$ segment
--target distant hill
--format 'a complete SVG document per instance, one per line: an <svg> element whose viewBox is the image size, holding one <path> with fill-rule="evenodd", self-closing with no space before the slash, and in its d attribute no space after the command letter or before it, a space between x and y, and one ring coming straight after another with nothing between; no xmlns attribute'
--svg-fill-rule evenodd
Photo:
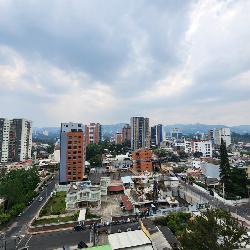
<svg viewBox="0 0 250 250"><path fill-rule="evenodd" d="M121 131L121 130L125 123L117 123L119 124L106 125L102 125L102 130L103 134L115 134L117 132Z"/></svg>
<svg viewBox="0 0 250 250"><path fill-rule="evenodd" d="M198 124L180 124L168 125L164 126L166 132L169 133L171 128L180 128L184 134L189 135L187 134L202 133L206 133L209 131L207 130L218 128L228 127L230 128L232 132L237 132L235 133L243 134L250 133L250 125L244 125L234 126L218 125L211 125L196 123Z"/></svg>
<svg viewBox="0 0 250 250"><path fill-rule="evenodd" d="M226 127L230 127L231 131L239 134L244 134L249 133L250 135L250 125L229 126L223 125L211 125L196 123L198 124L180 124L166 125L164 126L164 130L168 133L169 133L171 128L180 128L185 135L194 134L198 132L199 133L206 133L211 129ZM60 127L45 127L41 128L34 128L33 131L33 137L37 137L41 136L42 138L46 137L46 132L48 132L48 138L58 138L60 135ZM117 132L121 130L125 123L116 123L118 124L102 125L102 132L105 137L113 135Z"/></svg>

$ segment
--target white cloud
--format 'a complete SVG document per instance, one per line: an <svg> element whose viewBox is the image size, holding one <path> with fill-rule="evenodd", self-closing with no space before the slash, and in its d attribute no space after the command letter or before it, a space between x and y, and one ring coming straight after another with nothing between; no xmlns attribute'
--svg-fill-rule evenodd
<svg viewBox="0 0 250 250"><path fill-rule="evenodd" d="M193 122L250 123L250 117L245 115L245 105L249 103L250 89L250 31L248 27L250 22L250 2L242 0L236 1L203 0L197 1L155 1L151 3L142 0L134 1L108 1L101 7L99 1L82 1L74 0L70 4L65 0L53 1L45 0L41 2L25 1L0 1L0 105L5 107L2 116L26 116L41 125L58 125L61 121L76 120L87 122L93 120L105 123L127 121L131 115L141 115L150 116L153 121L167 123L184 122Z"/></svg>

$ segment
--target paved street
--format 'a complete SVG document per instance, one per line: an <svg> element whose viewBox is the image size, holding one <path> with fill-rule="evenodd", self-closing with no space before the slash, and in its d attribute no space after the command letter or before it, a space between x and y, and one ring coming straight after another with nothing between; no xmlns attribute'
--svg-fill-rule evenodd
<svg viewBox="0 0 250 250"><path fill-rule="evenodd" d="M6 232L6 242L7 250L15 249L15 245L18 245L19 242L20 244L27 233L27 231L28 223L33 219L41 207L45 202L46 200L46 196L49 196L52 191L53 191L55 187L55 183L59 180L55 179L49 182L47 187L44 188L44 189L39 195L32 203L29 207L26 208L21 216L16 218ZM43 201L39 201L40 196L44 198Z"/></svg>
<svg viewBox="0 0 250 250"><path fill-rule="evenodd" d="M199 196L200 196L203 201L207 201L211 205L218 208L222 208L235 213L243 217L244 218L249 220L250 218L250 203L248 202L247 204L235 206L230 206L225 204L214 197L201 191L193 186L185 183L186 182L181 182L181 184L183 187L191 192L195 193Z"/></svg>
<svg viewBox="0 0 250 250"><path fill-rule="evenodd" d="M85 243L89 243L90 241L90 230L88 229L83 231L77 232L72 229L62 231L46 233L34 235L35 236L28 236L24 238L24 239L19 246L20 247L29 246L29 250L48 250L58 248L63 248L63 246L72 246L77 245L80 241L84 241ZM126 231L127 229L136 230L137 230L139 225L136 221L136 223L124 223L124 224L105 227L107 229L111 230L112 233L116 233L120 230L122 231Z"/></svg>

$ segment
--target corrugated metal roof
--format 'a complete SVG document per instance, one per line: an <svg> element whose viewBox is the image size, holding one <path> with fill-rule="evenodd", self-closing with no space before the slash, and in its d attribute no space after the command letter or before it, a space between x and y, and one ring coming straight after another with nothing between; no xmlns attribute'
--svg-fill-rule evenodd
<svg viewBox="0 0 250 250"><path fill-rule="evenodd" d="M146 236L142 230L137 230L133 231L119 233L111 234L108 237L109 242L113 250L127 248L139 246L148 245L151 247L151 248L148 249L152 249L151 242L147 236Z"/></svg>

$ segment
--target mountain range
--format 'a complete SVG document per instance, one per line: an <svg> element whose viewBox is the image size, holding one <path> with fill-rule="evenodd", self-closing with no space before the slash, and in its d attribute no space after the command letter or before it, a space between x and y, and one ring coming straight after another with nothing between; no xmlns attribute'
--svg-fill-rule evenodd
<svg viewBox="0 0 250 250"><path fill-rule="evenodd" d="M168 134L171 128L178 128L186 135L198 133L206 133L211 129L226 127L230 127L231 131L236 133L243 134L249 133L250 135L250 125L227 126L225 125L211 125L196 123L198 124L182 124L164 125L163 127L166 133ZM59 137L60 131L60 127L48 127L36 128L36 126L33 130L33 135L45 134L45 137L48 132L48 137ZM117 132L121 130L125 123L116 123L118 124L102 125L102 131L104 135L108 136L113 135Z"/></svg>

